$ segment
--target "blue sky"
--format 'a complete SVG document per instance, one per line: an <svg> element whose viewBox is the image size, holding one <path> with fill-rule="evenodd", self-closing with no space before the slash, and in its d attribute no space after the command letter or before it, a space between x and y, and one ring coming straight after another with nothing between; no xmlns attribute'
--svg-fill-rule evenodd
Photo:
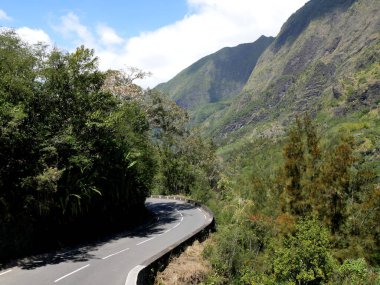
<svg viewBox="0 0 380 285"><path fill-rule="evenodd" d="M255 41L260 35L275 36L279 31L281 26L289 16L304 4L307 0L157 0L110 0L106 1L94 0L1 0L0 5L0 26L14 28L21 38L31 43L43 41L69 51L82 44L95 50L101 69L125 69L130 66L152 72L153 76L139 83L144 87L153 87L157 84L170 79L183 69L200 58L227 46L234 46L242 43Z"/></svg>
<svg viewBox="0 0 380 285"><path fill-rule="evenodd" d="M85 0L1 0L0 7L13 20L9 21L0 21L0 26L7 26L15 28L26 26L33 28L43 28L54 40L59 45L66 45L64 40L60 36L52 27L59 25L60 18L70 12L72 12L80 18L82 24L89 27L94 27L100 23L104 23L118 31L119 35L126 38L137 36L143 31L148 31L156 29L182 19L185 14L189 12L185 1L179 0L166 0L162 1L152 0L139 0L135 1L123 0L113 1Z"/></svg>

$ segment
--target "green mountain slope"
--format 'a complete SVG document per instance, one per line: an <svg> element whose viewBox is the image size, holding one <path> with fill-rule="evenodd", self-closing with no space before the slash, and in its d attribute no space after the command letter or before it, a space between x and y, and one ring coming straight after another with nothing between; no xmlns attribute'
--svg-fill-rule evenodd
<svg viewBox="0 0 380 285"><path fill-rule="evenodd" d="M218 231L213 238L214 246L205 253L215 271L216 280L226 284L373 284L379 281L380 245L378 222L380 215L380 0L311 0L289 18L274 41L261 56L241 93L233 98L230 106L221 112L215 112L202 123L204 134L212 136L217 145L223 168L218 191L208 203L218 221ZM349 266L371 274L356 277L345 269Z"/></svg>
<svg viewBox="0 0 380 285"><path fill-rule="evenodd" d="M240 93L255 66L258 59L264 50L273 42L274 38L263 36L253 43L242 44L235 47L221 49L215 53L201 59L184 70L168 82L159 85L154 88L167 94L181 106L189 110L193 118L196 122L200 122L216 111L223 109L229 105L229 100Z"/></svg>
<svg viewBox="0 0 380 285"><path fill-rule="evenodd" d="M318 120L331 126L340 122L353 128L356 123L360 122L374 133L370 146L374 149L379 148L380 56L380 2L376 0L339 0L335 1L319 0L312 0L290 17L275 40L264 52L239 96L235 97L230 107L222 112L215 112L203 125L206 131L224 145L238 144L243 140L259 136L271 137L281 135L287 127L289 122L294 119L295 114L307 111L318 118ZM364 132L361 127L357 127L356 133Z"/></svg>

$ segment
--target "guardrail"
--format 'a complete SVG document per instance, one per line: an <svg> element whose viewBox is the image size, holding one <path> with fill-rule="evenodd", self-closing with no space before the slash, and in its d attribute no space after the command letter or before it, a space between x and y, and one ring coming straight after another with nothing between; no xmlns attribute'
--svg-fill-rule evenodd
<svg viewBox="0 0 380 285"><path fill-rule="evenodd" d="M142 285L153 284L156 272L164 267L168 264L171 255L180 253L188 245L192 243L196 240L201 240L205 238L210 232L215 230L215 221L214 216L211 210L197 201L178 196L170 196L152 195L151 198L155 198L172 200L176 200L183 201L192 205L195 207L199 207L206 212L209 216L208 223L204 224L201 228L197 229L168 248L165 249L158 254L152 257L146 261L142 264L135 268L137 276L136 285Z"/></svg>

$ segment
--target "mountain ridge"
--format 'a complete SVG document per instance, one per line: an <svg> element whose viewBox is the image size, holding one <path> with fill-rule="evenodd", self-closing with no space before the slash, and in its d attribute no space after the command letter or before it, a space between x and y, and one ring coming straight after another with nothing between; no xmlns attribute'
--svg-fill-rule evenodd
<svg viewBox="0 0 380 285"><path fill-rule="evenodd" d="M379 112L380 90L380 2L376 0L311 0L291 16L284 24L276 38L260 54L250 76L239 92L220 96L217 102L206 101L207 96L195 97L191 91L184 92L195 104L186 105L170 91L177 88L180 92L183 85L174 78L170 82L170 89L160 88L189 112L193 123L200 127L205 136L211 137L218 146L221 153L239 150L245 141L251 141L258 137L274 138L281 137L298 114L307 112L322 125L326 126L326 132L334 133L337 129L346 128L355 135L362 135L369 143L364 148L369 152L373 153L380 148L379 141L380 123L378 117ZM204 83L205 75L186 87L196 89ZM213 84L219 84L223 90L223 80L214 78ZM201 59L193 67L204 66ZM185 69L180 75L189 69Z"/></svg>
<svg viewBox="0 0 380 285"><path fill-rule="evenodd" d="M274 133L281 133L296 113L308 111L315 115L323 116L330 120L342 113L356 112L360 109L370 110L378 107L379 95L379 57L380 3L372 0L349 1L338 1L341 5L335 5L321 17L311 20L303 32L293 41L287 41L278 50L276 46L277 40L288 30L283 28L277 38L262 54L242 91L234 100L229 108L222 114L215 113L204 124L206 131L218 140L227 139L222 144L231 143L242 138L252 138L258 132L272 133L268 129L275 128ZM312 0L292 16L302 14L310 3L314 5L326 2L323 0ZM289 22L285 22L284 27L289 26Z"/></svg>
<svg viewBox="0 0 380 285"><path fill-rule="evenodd" d="M172 79L165 83L159 84L155 89L167 94L180 106L187 109L191 113L196 122L202 122L214 108L221 109L228 105L227 101L239 94L254 68L259 57L269 44L273 42L274 38L262 36L253 43L246 43L233 47L225 47L214 53L202 58L179 73Z"/></svg>

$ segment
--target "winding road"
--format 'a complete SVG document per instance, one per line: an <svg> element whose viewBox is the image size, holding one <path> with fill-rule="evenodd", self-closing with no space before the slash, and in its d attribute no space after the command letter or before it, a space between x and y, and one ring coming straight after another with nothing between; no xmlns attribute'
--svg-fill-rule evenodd
<svg viewBox="0 0 380 285"><path fill-rule="evenodd" d="M0 285L42 285L46 284L69 285L75 284L80 285L130 285L135 284L138 271L156 257L161 255L163 251L175 245L180 241L189 237L211 222L212 217L201 208L181 201L174 200L147 198L146 207L157 215L156 221L138 230L118 235L109 240L73 249L66 252L62 252L33 257L19 261L17 266L0 271Z"/></svg>

